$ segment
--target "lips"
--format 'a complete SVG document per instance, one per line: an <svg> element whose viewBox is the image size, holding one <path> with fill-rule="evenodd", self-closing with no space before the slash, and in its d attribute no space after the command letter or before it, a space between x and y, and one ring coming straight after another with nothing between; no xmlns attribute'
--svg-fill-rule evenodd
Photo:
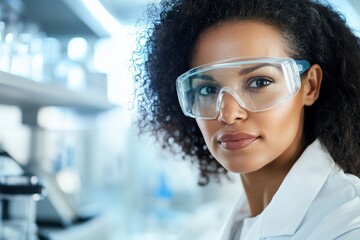
<svg viewBox="0 0 360 240"><path fill-rule="evenodd" d="M218 139L219 144L224 148L228 150L235 150L242 149L248 146L258 139L259 137L244 133L240 133L236 134L227 134L223 135L220 137Z"/></svg>

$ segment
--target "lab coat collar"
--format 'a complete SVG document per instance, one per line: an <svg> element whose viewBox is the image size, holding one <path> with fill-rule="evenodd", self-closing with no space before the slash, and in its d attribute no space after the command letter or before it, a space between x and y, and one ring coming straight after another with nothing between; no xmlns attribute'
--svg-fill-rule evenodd
<svg viewBox="0 0 360 240"><path fill-rule="evenodd" d="M309 145L293 166L287 175L276 193L273 197L270 203L264 210L248 233L246 239L258 239L279 236L292 236L296 231L313 201L328 177L332 167L335 163L324 146L322 146L319 140L315 140L311 145ZM248 208L246 197L242 196L239 200L232 215L231 215L227 225L223 230L223 234L221 239L229 239L232 224L239 212L243 215L244 209Z"/></svg>
<svg viewBox="0 0 360 240"><path fill-rule="evenodd" d="M274 196L272 200L263 213L263 220L262 237L267 237L283 235L293 235L303 219L306 213L328 177L334 162L332 158L320 141L316 140L306 149L288 173L280 187Z"/></svg>

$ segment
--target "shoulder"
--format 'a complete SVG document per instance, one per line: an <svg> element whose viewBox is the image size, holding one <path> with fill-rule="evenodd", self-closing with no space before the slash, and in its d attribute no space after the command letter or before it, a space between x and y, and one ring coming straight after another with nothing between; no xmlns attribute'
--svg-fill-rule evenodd
<svg viewBox="0 0 360 240"><path fill-rule="evenodd" d="M338 240L350 240L359 239L360 237L360 228L355 228L357 229L354 229L341 235L336 238Z"/></svg>
<svg viewBox="0 0 360 240"><path fill-rule="evenodd" d="M340 239L354 239L347 237L356 234L360 235L360 179L357 177L349 174L345 174L342 170L335 165L330 175L309 210L309 215L311 215L318 220L317 226L312 233L310 239L320 239L324 236L328 236L328 239L333 239L341 237Z"/></svg>
<svg viewBox="0 0 360 240"><path fill-rule="evenodd" d="M330 239L336 238L344 234L355 230L360 228L360 198L355 198L346 202L341 205L337 206L322 218L317 228L313 233L314 236L324 236L329 235L329 229L331 229L331 235L332 235ZM341 198L341 196L338 197Z"/></svg>

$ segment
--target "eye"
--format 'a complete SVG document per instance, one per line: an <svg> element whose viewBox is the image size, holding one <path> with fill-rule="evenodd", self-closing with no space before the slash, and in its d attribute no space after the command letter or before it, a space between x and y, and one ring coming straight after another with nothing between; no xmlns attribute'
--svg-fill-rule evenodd
<svg viewBox="0 0 360 240"><path fill-rule="evenodd" d="M263 77L258 77L260 78L256 78L251 80L249 85L247 86L250 88L261 88L265 87L269 85L273 82L273 80Z"/></svg>
<svg viewBox="0 0 360 240"><path fill-rule="evenodd" d="M205 85L203 86L199 86L198 89L198 93L203 96L207 96L217 94L218 92L218 88L215 86L209 85Z"/></svg>

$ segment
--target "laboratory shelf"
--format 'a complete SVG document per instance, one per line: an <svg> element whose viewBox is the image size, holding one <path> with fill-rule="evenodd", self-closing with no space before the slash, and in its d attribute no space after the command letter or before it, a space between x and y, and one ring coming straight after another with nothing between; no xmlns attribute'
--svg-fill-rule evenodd
<svg viewBox="0 0 360 240"><path fill-rule="evenodd" d="M82 112L95 112L93 113L108 110L117 106L110 103L103 94L100 94L94 91L71 91L64 86L47 83L36 82L26 78L0 71L0 104L17 106L23 109L38 109L46 106L67 107Z"/></svg>
<svg viewBox="0 0 360 240"><path fill-rule="evenodd" d="M109 37L109 34L100 23L92 14L90 11L81 0L30 0L32 1L24 0L16 0L21 2L22 6L21 17L26 20L30 20L39 25L40 29L46 33L49 36L55 37L60 36L82 36L98 38ZM5 0L8 2L12 2L15 0Z"/></svg>

